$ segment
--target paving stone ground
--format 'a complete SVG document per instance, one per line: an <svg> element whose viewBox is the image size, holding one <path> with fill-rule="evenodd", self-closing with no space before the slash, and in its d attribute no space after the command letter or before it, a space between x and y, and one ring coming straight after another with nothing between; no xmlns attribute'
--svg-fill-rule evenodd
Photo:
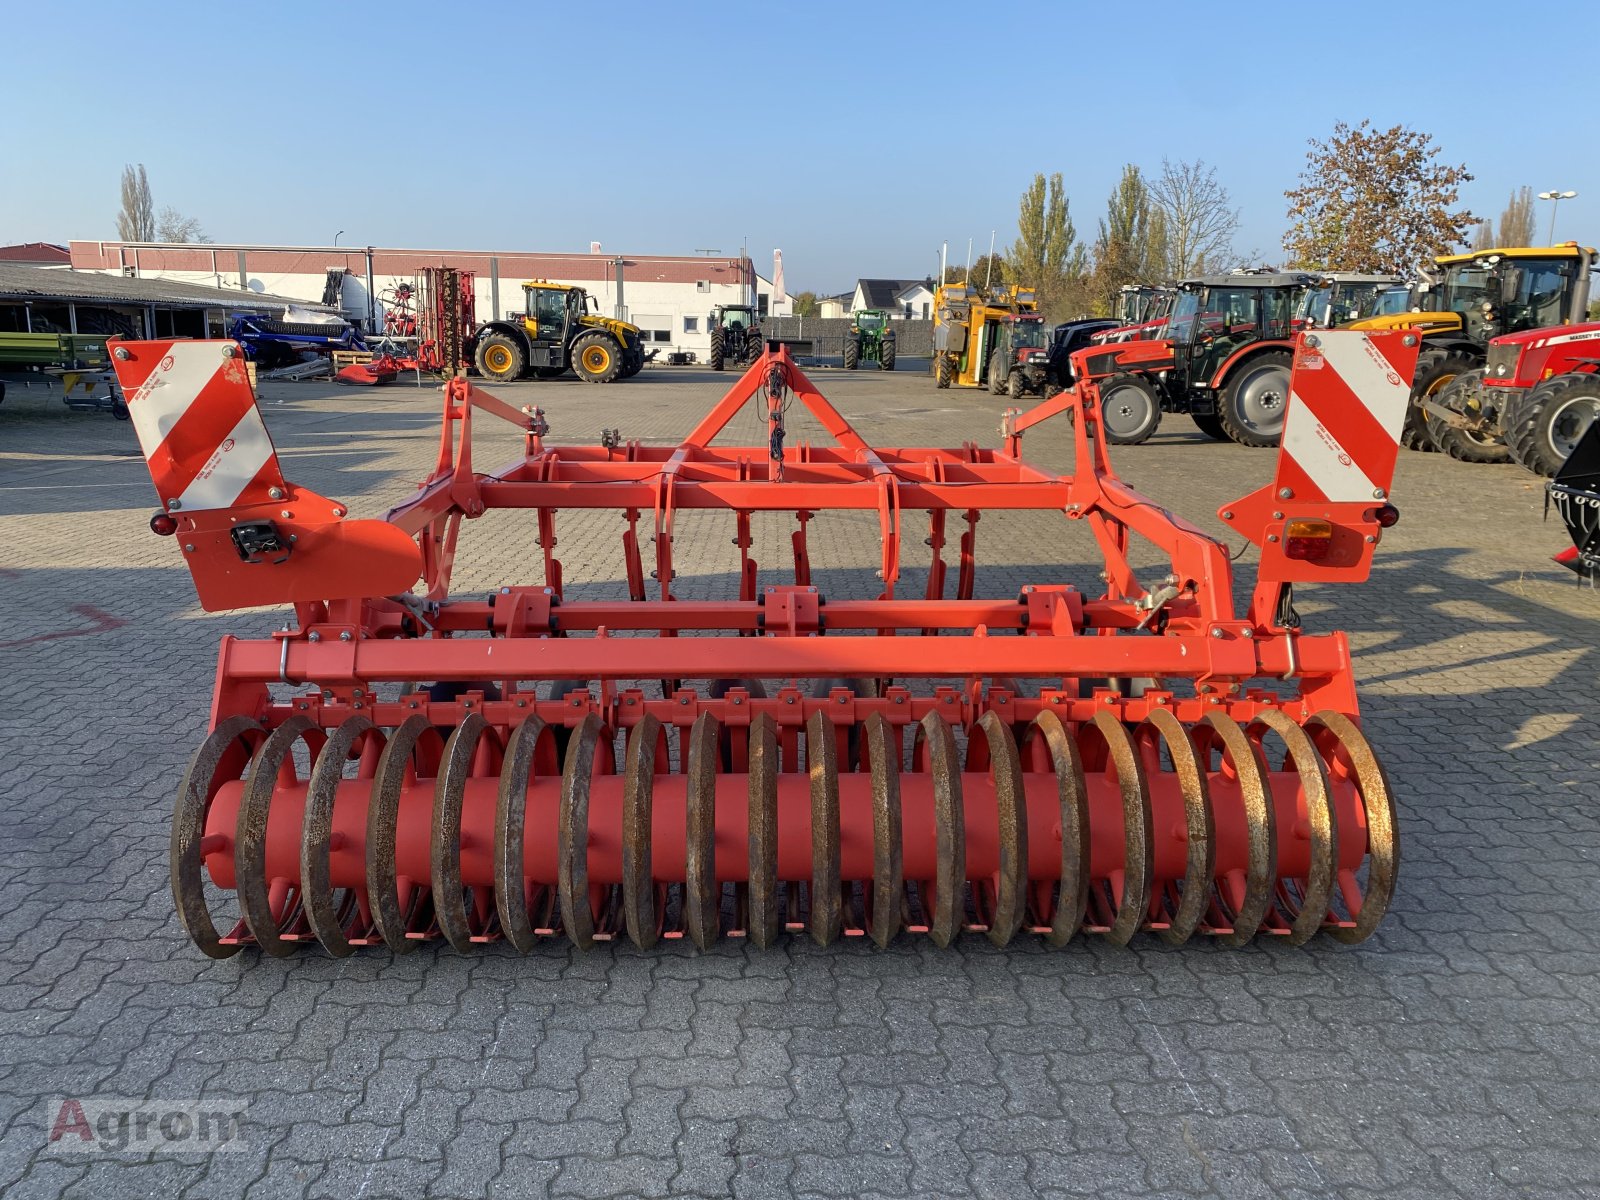
<svg viewBox="0 0 1600 1200"><path fill-rule="evenodd" d="M1370 584L1304 592L1307 627L1348 629L1356 648L1367 725L1398 790L1405 857L1391 916L1366 945L1114 947L1090 939L1055 952L1024 941L1002 953L974 935L947 952L907 939L885 953L855 941L824 952L797 938L767 953L728 943L705 955L684 948L454 952L205 960L181 934L167 888L170 799L204 727L218 637L273 629L279 613L202 614L172 544L145 530L154 497L129 425L54 410L59 401L15 389L0 412L0 662L9 699L0 722L0 1195L22 1197L970 1196L1600 1197L1599 597L1548 560L1565 535L1541 517L1541 488L1521 471L1405 454L1394 491L1405 518L1386 538ZM408 494L436 453L435 393L269 384L262 405L291 477L373 515ZM64 1096L242 1100L249 1151L227 1155L88 1159L50 1153L46 1131ZM548 409L557 440L592 441L608 425L641 439L676 440L727 381L708 372L652 370L627 385L529 384L506 390ZM939 392L913 371L817 374L844 411L882 445L994 443L998 403L977 392ZM1129 481L1214 531L1216 508L1268 478L1270 455L1204 441L1185 419L1170 418L1153 442L1115 455ZM1095 584L1091 547L1058 520L985 518L980 527L980 590L1005 596L1027 581ZM532 523L514 516L467 530L457 590L538 580ZM816 523L812 551L829 594L869 595L877 541L872 517L829 516ZM560 530L569 588L617 595L622 564L613 523L570 520ZM733 594L728 528L686 520L677 548L685 595ZM1065 426L1029 433L1028 455L1061 470L1071 463ZM512 456L516 439L486 428L481 463ZM761 560L783 563L785 527L762 527Z"/></svg>

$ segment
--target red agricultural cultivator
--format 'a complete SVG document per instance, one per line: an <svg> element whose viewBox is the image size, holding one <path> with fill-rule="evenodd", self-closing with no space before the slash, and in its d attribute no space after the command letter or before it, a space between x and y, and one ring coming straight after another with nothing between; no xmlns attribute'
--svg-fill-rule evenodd
<svg viewBox="0 0 1600 1200"><path fill-rule="evenodd" d="M1200 933L1237 945L1260 933L1300 944L1322 928L1351 943L1373 932L1393 891L1398 856L1390 787L1360 728L1345 635L1301 631L1292 585L1364 580L1382 530L1398 517L1387 496L1417 352L1412 334L1325 332L1296 341L1291 408L1273 483L1221 510L1222 521L1260 549L1255 589L1237 612L1227 546L1134 492L1110 471L1090 364L1079 363L1080 387L1003 418L1003 449L874 449L818 392L781 347L771 345L678 446L551 445L541 410L515 409L457 376L446 384L438 465L413 498L381 519L350 519L343 506L285 480L231 342L117 342L113 357L163 505L151 527L176 537L205 609L292 604L294 621L267 639L223 639L208 736L179 788L171 846L172 885L183 925L205 954L224 957L251 943L276 956L315 939L334 955L381 943L398 952L440 935L460 950L503 939L526 952L541 938L658 940L744 936L765 947L788 929L817 939L926 933L940 946L971 930L1002 944L1025 930L1059 945L1084 932L1123 943L1145 930L1177 943ZM1086 592L1049 576L1011 596L981 597L976 566L979 516L1030 510L1086 525L1104 558L1103 583ZM501 508L536 512L543 581L508 581L485 599L448 595L459 530ZM826 596L812 580L807 527L836 509L877 515L883 594L871 601ZM556 517L589 508L617 513L629 600L584 599L563 588ZM683 512L726 509L740 561L738 597L706 602L674 596L673 530ZM1019 457L1024 430L1061 410L1074 415L1075 472L1060 476ZM758 573L751 525L764 513L793 519L793 574L776 583ZM493 474L474 468L472 422L503 418L524 432L523 455ZM924 532L933 555L920 596L898 593L902 545ZM765 445L728 448L712 442L748 403L767 421ZM798 402L836 444L797 444L784 424ZM206 903L206 889L236 892L241 918L220 934ZM1129 563L1135 536L1158 550L1166 562L1143 580ZM951 519L961 524L951 599L944 558Z"/></svg>

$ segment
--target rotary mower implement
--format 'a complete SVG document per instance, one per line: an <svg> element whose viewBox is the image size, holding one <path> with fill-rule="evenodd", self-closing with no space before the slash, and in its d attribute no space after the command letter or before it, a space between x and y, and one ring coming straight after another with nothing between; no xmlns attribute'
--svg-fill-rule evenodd
<svg viewBox="0 0 1600 1200"><path fill-rule="evenodd" d="M1238 945L1259 934L1301 943L1320 930L1354 943L1378 925L1393 889L1399 854L1389 785L1361 729L1346 636L1302 631L1291 600L1294 583L1362 581L1382 532L1398 515L1386 499L1416 355L1413 334L1330 332L1296 342L1293 403L1275 480L1219 515L1261 551L1254 593L1236 612L1228 546L1135 493L1110 471L1094 377L1030 410L1005 413L1002 449L875 449L819 394L782 347L771 344L678 446L551 444L541 411L514 409L458 376L444 386L440 457L416 496L381 519L350 519L342 506L285 480L231 342L118 342L113 355L162 504L151 528L175 535L206 609L293 604L294 619L270 638L223 639L208 735L179 787L170 853L173 894L185 928L204 953L223 958L250 944L277 956L315 940L336 956L377 944L399 953L440 936L462 951L502 939L525 953L542 940L748 939L930 936L939 946L973 930L1002 945L1023 932L1062 945L1081 933L1125 943L1144 930L1176 943L1200 934ZM1104 558L1104 585L1088 594L1048 575L1014 595L981 597L976 569L980 516L1027 510L1086 526ZM485 599L449 595L459 530L499 508L536 512L542 581L509 580ZM836 509L876 515L883 592L871 601L826 596L813 581L807 529ZM709 602L674 595L673 527L686 510L728 511L738 562L738 596ZM602 509L617 514L628 600L586 599L563 586L556 516ZM1024 431L1066 409L1073 413L1076 471L1061 476L1020 458ZM524 453L492 474L474 468L471 422L487 415L520 428ZM757 569L752 522L792 520L793 568L780 583ZM931 548L924 585L909 597L899 587L908 522ZM712 442L748 404L766 419L765 444L730 448ZM796 445L785 424L798 402L835 441ZM1129 564L1133 537L1157 547L1166 562L1147 579ZM236 892L240 917L215 925L206 891ZM952 597L945 555L950 522L962 523Z"/></svg>

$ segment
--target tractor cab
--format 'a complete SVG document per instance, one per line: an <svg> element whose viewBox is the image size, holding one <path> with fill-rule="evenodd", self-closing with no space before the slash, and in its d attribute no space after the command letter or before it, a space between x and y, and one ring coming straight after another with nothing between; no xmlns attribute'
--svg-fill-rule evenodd
<svg viewBox="0 0 1600 1200"><path fill-rule="evenodd" d="M1179 287L1168 322L1167 338L1172 342L1183 374L1203 387L1238 350L1255 342L1285 340L1294 333L1296 314L1304 308L1304 298L1317 282L1307 275L1274 273L1204 277L1183 282Z"/></svg>
<svg viewBox="0 0 1600 1200"><path fill-rule="evenodd" d="M1035 314L1020 314L1002 318L998 324L998 349L1005 360L1013 363L1022 362L1042 361L1047 341L1047 333L1042 316Z"/></svg>
<svg viewBox="0 0 1600 1200"><path fill-rule="evenodd" d="M1333 328L1374 315L1380 297L1398 288L1402 297L1408 300L1410 296L1398 276L1334 272L1319 276L1315 283L1302 294L1296 309L1296 328Z"/></svg>
<svg viewBox="0 0 1600 1200"><path fill-rule="evenodd" d="M1587 305L1589 257L1575 254L1542 255L1537 252L1490 251L1441 261L1444 276L1434 291L1440 311L1458 314L1471 340L1482 343L1503 334L1567 323L1582 319Z"/></svg>
<svg viewBox="0 0 1600 1200"><path fill-rule="evenodd" d="M743 331L757 326L756 309L747 305L722 305L713 310L708 319L708 323L712 329L720 328Z"/></svg>

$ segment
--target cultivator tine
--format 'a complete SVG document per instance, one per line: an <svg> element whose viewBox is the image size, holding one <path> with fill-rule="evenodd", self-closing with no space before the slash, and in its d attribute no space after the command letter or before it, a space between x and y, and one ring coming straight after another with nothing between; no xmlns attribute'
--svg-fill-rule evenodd
<svg viewBox="0 0 1600 1200"><path fill-rule="evenodd" d="M1297 346L1284 446L1274 483L1222 510L1222 519L1262 548L1248 611L1235 613L1227 549L1133 492L1110 474L1093 381L1004 421L1006 450L872 449L810 384L781 347L769 347L679 447L547 447L542 422L455 380L447 391L440 467L385 523L353 521L277 473L213 485L172 464L162 412L243 411L239 382L219 351L130 342L120 368L159 488L185 487L213 507L174 508L206 606L260 599L295 604L295 620L271 640L227 639L219 665L214 724L177 792L170 877L181 924L204 954L222 959L248 944L279 957L314 939L337 957L380 942L396 954L436 938L461 951L502 939L522 955L565 942L584 950L625 935L640 951L679 937L706 951L727 935L767 949L786 933L828 945L926 936L938 947L980 931L998 948L1034 935L1059 948L1084 935L1123 945L1148 932L1176 945L1202 937L1237 946L1263 935L1299 945L1321 929L1350 944L1372 935L1393 898L1399 852L1391 787L1360 726L1345 637L1301 630L1290 603L1293 583L1360 580L1388 523L1392 438L1368 452L1346 420L1337 451L1304 433L1341 404L1388 405L1415 357L1403 336L1329 331ZM1105 560L1103 590L1043 582L996 600L979 596L976 524L991 507L1086 519ZM496 589L491 603L448 595L459 524L504 507L535 508L544 581ZM814 581L807 535L836 508L879 517L883 593L875 600L829 599ZM733 522L738 598L702 602L674 593L670 540L677 512L722 508ZM571 508L612 510L621 520L626 601L564 594L556 517ZM1024 430L1063 409L1076 412L1077 475L1056 477L1019 457ZM469 422L474 409L526 426L525 456L498 474L471 469ZM894 596L905 513L929 514L930 575L919 599ZM753 524L763 512L792 520L793 584L761 580ZM792 395L837 439L834 447L782 445L782 403ZM752 400L767 417L770 445L722 449L710 441ZM207 887L236 892L240 919L222 934L206 906ZM653 514L659 597L648 595L637 522ZM953 599L944 599L950 515L963 521ZM1170 559L1156 580L1128 558L1137 537ZM1380 398L1365 393L1369 365L1384 367Z"/></svg>

